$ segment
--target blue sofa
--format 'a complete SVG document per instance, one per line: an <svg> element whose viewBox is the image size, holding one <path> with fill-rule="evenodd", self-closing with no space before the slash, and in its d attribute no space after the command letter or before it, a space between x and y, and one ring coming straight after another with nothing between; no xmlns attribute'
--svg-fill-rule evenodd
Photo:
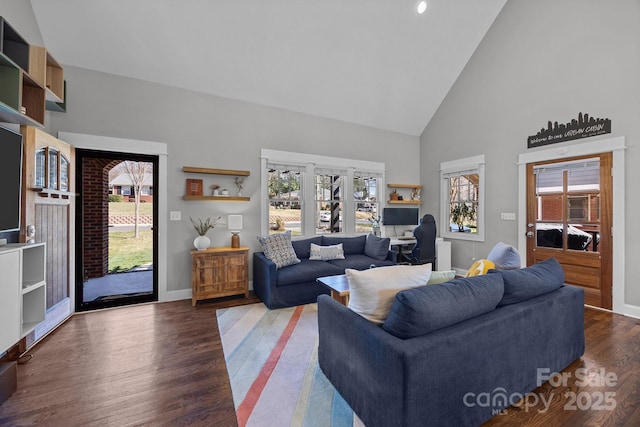
<svg viewBox="0 0 640 427"><path fill-rule="evenodd" d="M318 297L319 335L319 363L323 372L367 427L412 426L478 426L536 388L548 378L538 374L538 368L553 373L561 371L584 353L584 290L564 284L562 268L552 259L525 269L504 271L492 270L489 274L401 291L397 294L385 323L379 327L327 296ZM489 401L478 396L489 396Z"/></svg>
<svg viewBox="0 0 640 427"><path fill-rule="evenodd" d="M346 268L361 270L367 269L371 266L387 266L396 264L397 252L389 250L389 239L382 239L369 234L355 237L336 237L323 235L299 240L292 241L293 249L301 262L278 269L273 261L266 258L264 252L254 252L253 259L253 285L255 293L270 309L301 305L316 302L318 295L329 293L328 288L315 280L319 277L344 274ZM327 246L342 243L345 259L336 259L327 261L309 260L311 243L321 246Z"/></svg>

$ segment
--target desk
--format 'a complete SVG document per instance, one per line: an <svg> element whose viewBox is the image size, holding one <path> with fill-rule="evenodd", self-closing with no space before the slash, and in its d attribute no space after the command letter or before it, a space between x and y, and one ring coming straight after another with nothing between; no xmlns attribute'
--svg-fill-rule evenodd
<svg viewBox="0 0 640 427"><path fill-rule="evenodd" d="M451 242L445 241L441 238L436 238L436 260L435 271L446 271L451 270ZM399 254L403 253L403 249L408 246L408 248L404 249L404 252L410 252L416 242L416 239L401 239L392 237L390 240L390 248L397 250Z"/></svg>
<svg viewBox="0 0 640 427"><path fill-rule="evenodd" d="M390 250L397 250L398 254L397 262L401 262L402 260L401 254L406 253L410 253L413 248L417 242L416 238L406 239L402 239L395 237L390 237Z"/></svg>
<svg viewBox="0 0 640 427"><path fill-rule="evenodd" d="M391 237L390 240L390 247L397 246L414 245L418 241L414 238L408 239L402 239L395 237Z"/></svg>

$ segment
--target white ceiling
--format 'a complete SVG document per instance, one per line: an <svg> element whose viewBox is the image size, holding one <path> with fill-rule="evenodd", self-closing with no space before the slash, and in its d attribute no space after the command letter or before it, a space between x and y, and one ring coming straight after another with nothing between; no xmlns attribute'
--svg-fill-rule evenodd
<svg viewBox="0 0 640 427"><path fill-rule="evenodd" d="M420 135L507 0L428 0L427 14L417 15L415 0L90 0L30 0L46 46L60 63L226 97L413 135Z"/></svg>

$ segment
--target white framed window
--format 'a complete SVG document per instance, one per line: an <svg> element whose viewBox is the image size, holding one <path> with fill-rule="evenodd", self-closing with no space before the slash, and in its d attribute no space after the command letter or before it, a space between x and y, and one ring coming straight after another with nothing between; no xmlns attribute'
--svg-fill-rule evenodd
<svg viewBox="0 0 640 427"><path fill-rule="evenodd" d="M51 147L45 147L37 150L35 154L35 160L36 164L35 171L35 187L40 188L46 188L64 191L68 191L69 187L69 160L56 149Z"/></svg>
<svg viewBox="0 0 640 427"><path fill-rule="evenodd" d="M268 206L268 226L269 234L290 230L294 236L302 234L304 219L302 215L302 207L304 204L304 185L303 174L305 170L305 166L270 163L267 163L267 178Z"/></svg>
<svg viewBox="0 0 640 427"><path fill-rule="evenodd" d="M441 195L440 229L443 237L454 239L477 241L484 241L485 160L484 154L467 158L440 163Z"/></svg>
<svg viewBox="0 0 640 427"><path fill-rule="evenodd" d="M315 198L315 207L316 227L315 234L321 234L340 233L344 231L343 220L344 201L345 187L349 171L345 169L341 169L321 167L314 168Z"/></svg>
<svg viewBox="0 0 640 427"><path fill-rule="evenodd" d="M379 189L383 187L381 184L383 176L381 172L355 170L353 181L353 190L355 202L355 229L356 233L368 233L372 232L373 220L380 218L381 214L380 198Z"/></svg>
<svg viewBox="0 0 640 427"><path fill-rule="evenodd" d="M370 218L373 213L379 212L378 191L383 188L384 168L383 163L356 160L263 149L261 153L262 164L261 183L261 234L265 234L291 230L293 235L309 236L333 233L349 234L366 233L372 231ZM276 182L284 182L289 184L290 194L283 188L276 190Z"/></svg>

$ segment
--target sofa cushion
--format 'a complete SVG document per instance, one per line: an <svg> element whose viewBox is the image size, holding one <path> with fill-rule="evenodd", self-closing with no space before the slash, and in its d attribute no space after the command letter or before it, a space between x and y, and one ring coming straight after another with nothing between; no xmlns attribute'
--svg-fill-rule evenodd
<svg viewBox="0 0 640 427"><path fill-rule="evenodd" d="M302 259L300 263L281 269L277 271L277 287L283 286L294 285L307 282L315 282L318 277L337 275L343 274L344 269L330 264L328 262L320 261L314 261L307 259Z"/></svg>
<svg viewBox="0 0 640 427"><path fill-rule="evenodd" d="M257 237L262 246L265 256L266 257L275 263L277 269L294 264L299 263L300 259L296 255L291 242L291 234L290 230L285 232L266 236L259 236Z"/></svg>
<svg viewBox="0 0 640 427"><path fill-rule="evenodd" d="M492 249L486 258L494 263L496 269L517 269L521 268L521 259L518 250L514 247L499 241Z"/></svg>
<svg viewBox="0 0 640 427"><path fill-rule="evenodd" d="M319 245L321 244L322 236L315 236L317 237L308 238L304 239L292 240L292 247L293 247L297 257L300 259L309 258L310 256L310 244L313 243Z"/></svg>
<svg viewBox="0 0 640 427"><path fill-rule="evenodd" d="M504 286L502 276L493 272L488 274L469 278L459 278L445 283L420 287L399 292L394 301L390 312L382 328L394 336L404 339L420 336L494 310L503 296Z"/></svg>
<svg viewBox="0 0 640 427"><path fill-rule="evenodd" d="M350 293L349 302L349 308L372 322L380 324L384 322L388 314L396 294L401 290L424 285L429 279L431 272L431 264L414 266L408 265L401 265L377 268L360 271L348 268L345 273L348 280Z"/></svg>
<svg viewBox="0 0 640 427"><path fill-rule="evenodd" d="M365 246L366 239L366 235L359 236L355 237L328 237L324 235L322 237L322 245L335 245L341 243L343 244L344 253L345 255L356 254L363 254Z"/></svg>
<svg viewBox="0 0 640 427"><path fill-rule="evenodd" d="M383 238L376 236L373 234L368 234L366 238L364 250L364 254L370 257L381 261L387 258L390 246L390 238Z"/></svg>
<svg viewBox="0 0 640 427"><path fill-rule="evenodd" d="M345 259L342 242L336 245L322 246L311 243L310 248L310 260L319 260L324 261L341 259Z"/></svg>
<svg viewBox="0 0 640 427"><path fill-rule="evenodd" d="M495 270L495 274L499 274L503 277L504 283L504 295L498 306L503 306L517 303L547 293L551 292L561 287L564 283L564 272L557 260L552 257L541 262L528 267L516 270Z"/></svg>
<svg viewBox="0 0 640 427"><path fill-rule="evenodd" d="M353 254L351 255L345 255L345 260L339 260L339 259L327 261L327 262L339 267L344 271L345 269L350 268L357 270L363 270L368 269L372 266L378 267L387 266L391 266L395 264L394 262L389 260L385 260L381 261L367 256L363 254Z"/></svg>

